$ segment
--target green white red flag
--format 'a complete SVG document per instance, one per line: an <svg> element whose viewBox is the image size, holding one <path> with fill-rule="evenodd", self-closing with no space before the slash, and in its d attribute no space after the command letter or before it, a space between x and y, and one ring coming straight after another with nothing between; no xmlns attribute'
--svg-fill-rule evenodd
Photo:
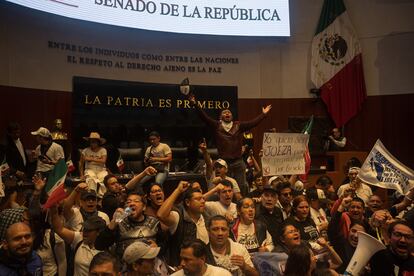
<svg viewBox="0 0 414 276"><path fill-rule="evenodd" d="M76 168L75 167L71 159L70 159L67 161L66 162L68 173L74 172Z"/></svg>
<svg viewBox="0 0 414 276"><path fill-rule="evenodd" d="M0 165L0 176L4 176L5 175L9 172L10 168L6 160L6 158L5 156L1 164Z"/></svg>
<svg viewBox="0 0 414 276"><path fill-rule="evenodd" d="M116 164L120 172L122 172L124 170L125 166L124 162L120 153Z"/></svg>
<svg viewBox="0 0 414 276"><path fill-rule="evenodd" d="M67 172L67 166L65 161L63 158L58 161L53 169L49 175L47 182L45 186L45 190L48 195L48 199L44 205L43 204L43 209L47 209L55 205L66 197L66 193L64 189L64 184Z"/></svg>
<svg viewBox="0 0 414 276"><path fill-rule="evenodd" d="M323 6L316 33L312 42L311 79L315 86L321 90L321 97L325 103L329 112L337 127L341 127L354 116L359 112L366 97L366 92L362 62L361 47L347 12L344 4L342 0L325 0Z"/></svg>

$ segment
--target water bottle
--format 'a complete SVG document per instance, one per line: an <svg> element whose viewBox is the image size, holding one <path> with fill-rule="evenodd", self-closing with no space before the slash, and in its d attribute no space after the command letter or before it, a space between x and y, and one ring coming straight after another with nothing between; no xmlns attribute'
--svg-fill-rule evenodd
<svg viewBox="0 0 414 276"><path fill-rule="evenodd" d="M123 213L117 212L115 219L115 222L118 223L119 223L129 216L132 212L132 208L128 207L126 208L125 209Z"/></svg>

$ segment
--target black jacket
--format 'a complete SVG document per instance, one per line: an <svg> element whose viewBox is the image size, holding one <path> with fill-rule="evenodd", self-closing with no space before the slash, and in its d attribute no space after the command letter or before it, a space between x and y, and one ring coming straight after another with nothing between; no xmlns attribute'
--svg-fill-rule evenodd
<svg viewBox="0 0 414 276"><path fill-rule="evenodd" d="M196 225L186 211L183 206L179 206L177 210L179 214L179 220L177 228L175 232L169 240L169 247L168 245L169 253L169 264L173 266L178 266L180 263L180 252L182 243L196 239L197 233L197 229Z"/></svg>
<svg viewBox="0 0 414 276"><path fill-rule="evenodd" d="M267 229L272 237L273 242L276 244L277 241L279 241L279 232L282 226L283 220L283 215L280 209L276 207L274 209L272 213L271 213L265 208L260 204L259 204L256 209L256 219L260 220L261 221L266 225Z"/></svg>
<svg viewBox="0 0 414 276"><path fill-rule="evenodd" d="M11 174L15 174L16 170L23 171L21 172L27 173L28 161L28 157L26 154L24 146L23 147L24 152L26 159L26 165L25 165L22 157L13 139L9 136L7 136L6 141L5 147L6 153L6 160L10 168L10 172Z"/></svg>

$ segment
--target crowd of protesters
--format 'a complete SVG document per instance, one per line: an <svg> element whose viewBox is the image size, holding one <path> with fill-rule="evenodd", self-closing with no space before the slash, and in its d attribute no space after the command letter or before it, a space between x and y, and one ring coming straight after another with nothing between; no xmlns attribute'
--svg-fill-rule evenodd
<svg viewBox="0 0 414 276"><path fill-rule="evenodd" d="M86 138L91 144L81 154L80 171L81 181L76 186L67 189L65 198L48 209L41 208L48 199L45 187L54 167L65 155L62 147L54 142L48 129L42 127L32 133L39 145L31 156L27 156L20 140L21 129L18 124L10 124L7 130L8 142L5 146L4 155L9 167L2 178L3 191L0 208L0 275L262 275L337 275L345 272L358 244L358 232L365 232L378 239L386 248L375 253L359 275L414 275L414 210L412 206L414 190L405 195L397 194L386 202L358 177L360 164L350 163L343 183L335 183L326 175L320 176L314 184L294 175L281 175L266 177L262 175L260 162L250 148L243 144L243 133L260 123L272 108L267 105L258 117L248 122L234 121L230 110L224 110L217 121L209 117L200 109L196 108L201 117L214 132L219 155L219 159L211 160L205 140L198 145L206 165L204 173L207 189L197 182L181 181L168 197L163 189L168 175L169 164L174 157L169 146L160 142L160 135L154 131L148 136L151 144L145 155L146 168L131 178L127 184L120 184L118 177L105 167L107 156L103 138L95 131ZM33 188L24 192L20 201L15 187L7 183L11 181L19 182L30 177L30 173L26 168L31 159L37 163L32 181Z"/></svg>

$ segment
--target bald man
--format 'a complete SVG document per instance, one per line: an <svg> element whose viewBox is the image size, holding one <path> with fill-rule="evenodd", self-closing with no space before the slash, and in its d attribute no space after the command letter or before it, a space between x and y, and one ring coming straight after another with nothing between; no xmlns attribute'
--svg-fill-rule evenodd
<svg viewBox="0 0 414 276"><path fill-rule="evenodd" d="M33 237L31 229L28 225L22 222L18 222L11 225L7 228L5 237L2 243L2 247L0 251L0 275L41 275L42 271L42 263L40 257L33 250Z"/></svg>

